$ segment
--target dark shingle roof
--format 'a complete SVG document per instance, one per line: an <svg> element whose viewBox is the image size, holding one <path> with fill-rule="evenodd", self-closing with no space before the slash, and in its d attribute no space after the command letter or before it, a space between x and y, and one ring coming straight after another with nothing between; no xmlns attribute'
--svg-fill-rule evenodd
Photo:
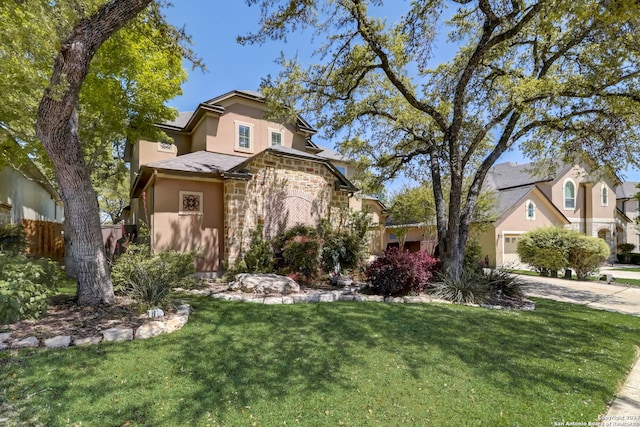
<svg viewBox="0 0 640 427"><path fill-rule="evenodd" d="M496 192L497 203L496 210L497 215L501 217L505 214L519 201L536 186L532 184L511 189L502 190Z"/></svg>
<svg viewBox="0 0 640 427"><path fill-rule="evenodd" d="M322 151L318 152L317 155L323 158L331 160L340 161L344 161L344 162L348 161L348 159L337 151L327 148L319 146L318 148L322 149Z"/></svg>
<svg viewBox="0 0 640 427"><path fill-rule="evenodd" d="M552 180L557 174L546 174L540 175L535 173L533 163L518 164L513 162L507 162L494 165L490 170L486 179L486 183L489 188L498 190L533 184L539 182ZM561 172L556 166L556 173Z"/></svg>
<svg viewBox="0 0 640 427"><path fill-rule="evenodd" d="M218 173L227 171L247 160L247 157L208 152L206 151L200 151L165 160L150 163L144 166L152 168L189 172Z"/></svg>
<svg viewBox="0 0 640 427"><path fill-rule="evenodd" d="M188 111L190 112L180 112L176 118L172 121L167 122L161 124L163 125L180 128L181 129L185 127L194 113L193 111Z"/></svg>

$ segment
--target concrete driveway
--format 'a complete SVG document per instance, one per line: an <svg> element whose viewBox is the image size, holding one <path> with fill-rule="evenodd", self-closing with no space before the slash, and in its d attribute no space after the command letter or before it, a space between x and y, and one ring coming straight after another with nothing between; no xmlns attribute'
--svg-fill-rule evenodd
<svg viewBox="0 0 640 427"><path fill-rule="evenodd" d="M554 278L519 275L524 283L524 290L527 296L551 299L566 302L585 305L592 308L622 313L640 317L640 287L624 286L591 281L587 282ZM640 272L624 271L616 269L625 267L601 267L601 274L612 274L614 278L623 278L640 279Z"/></svg>

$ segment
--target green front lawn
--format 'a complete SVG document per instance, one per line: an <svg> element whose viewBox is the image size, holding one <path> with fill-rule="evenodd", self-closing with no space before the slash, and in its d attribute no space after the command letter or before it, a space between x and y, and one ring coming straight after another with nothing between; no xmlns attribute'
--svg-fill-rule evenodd
<svg viewBox="0 0 640 427"><path fill-rule="evenodd" d="M8 418L7 424L134 426L228 425L233 426L322 425L549 426L556 422L595 422L626 376L640 341L640 318L539 299L535 312L515 312L436 304L416 305L344 302L277 306L193 299L195 311L187 325L178 332L147 340L62 350L33 350L0 353L0 419Z"/></svg>
<svg viewBox="0 0 640 427"><path fill-rule="evenodd" d="M640 268L614 268L611 270L621 271L636 272L640 272Z"/></svg>

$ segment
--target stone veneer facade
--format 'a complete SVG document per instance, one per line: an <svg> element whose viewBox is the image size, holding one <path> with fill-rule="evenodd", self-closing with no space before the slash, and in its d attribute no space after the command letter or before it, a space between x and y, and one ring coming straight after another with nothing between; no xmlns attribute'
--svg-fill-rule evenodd
<svg viewBox="0 0 640 427"><path fill-rule="evenodd" d="M225 219L224 228L225 250L224 258L230 265L249 248L252 231L259 225L263 225L266 239L272 238L279 232L298 223L315 225L320 218L337 218L340 210L349 208L349 192L334 189L334 183L337 179L324 163L304 159L281 156L266 152L252 160L246 167L252 174L251 180L227 179L224 184L224 205Z"/></svg>

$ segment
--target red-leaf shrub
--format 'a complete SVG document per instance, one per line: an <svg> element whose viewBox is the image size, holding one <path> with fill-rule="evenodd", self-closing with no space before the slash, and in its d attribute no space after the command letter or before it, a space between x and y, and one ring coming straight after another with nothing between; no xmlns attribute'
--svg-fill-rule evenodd
<svg viewBox="0 0 640 427"><path fill-rule="evenodd" d="M370 284L372 290L377 294L388 296L398 296L422 292L429 279L432 277L438 261L434 258L422 251L411 253L407 251L402 252L395 248L391 248L387 250L368 267L365 273L367 279Z"/></svg>

